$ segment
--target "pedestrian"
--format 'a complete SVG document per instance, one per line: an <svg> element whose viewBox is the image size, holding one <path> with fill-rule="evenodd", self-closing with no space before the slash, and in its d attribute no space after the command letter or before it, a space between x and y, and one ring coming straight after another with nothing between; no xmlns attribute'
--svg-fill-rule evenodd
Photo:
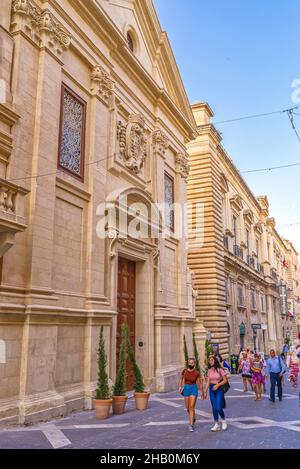
<svg viewBox="0 0 300 469"><path fill-rule="evenodd" d="M209 359L208 368L206 388L205 390L204 397L205 399L207 396L207 392L209 389L210 400L212 407L214 419L214 425L210 430L214 432L227 429L227 425L223 408L225 407L225 403L224 394L222 387L224 384L228 383L228 380L225 371L222 369L218 360L215 356L211 355ZM222 423L220 428L219 419L220 415Z"/></svg>
<svg viewBox="0 0 300 469"><path fill-rule="evenodd" d="M262 370L263 382L263 392L266 393L266 366L266 361L264 357L264 353L262 352L260 352L260 356L263 366Z"/></svg>
<svg viewBox="0 0 300 469"><path fill-rule="evenodd" d="M282 352L280 356L282 360L286 367L286 372L288 368L286 364L286 357L284 352ZM284 384L284 375L283 373L282 380L282 387Z"/></svg>
<svg viewBox="0 0 300 469"><path fill-rule="evenodd" d="M298 379L300 363L300 360L297 355L296 348L291 346L291 350L287 358L287 366L289 367L290 371L290 381L293 387L297 387L298 385Z"/></svg>
<svg viewBox="0 0 300 469"><path fill-rule="evenodd" d="M253 362L251 362L252 378L252 383L255 394L255 401L258 400L262 400L262 386L264 382L263 373L262 375L263 367L263 363L259 354L255 352Z"/></svg>
<svg viewBox="0 0 300 469"><path fill-rule="evenodd" d="M271 387L270 388L270 401L275 402L275 389L276 383L278 388L278 395L279 401L282 401L282 377L286 370L286 366L281 357L277 355L273 348L270 352L270 356L267 361L266 376L270 376Z"/></svg>
<svg viewBox="0 0 300 469"><path fill-rule="evenodd" d="M240 371L241 369L244 387L244 392L247 392L247 381L251 386L252 388L252 384L251 365L250 360L246 351L243 351L242 355L242 359L240 360L239 365L238 371Z"/></svg>
<svg viewBox="0 0 300 469"><path fill-rule="evenodd" d="M195 416L195 408L198 395L198 389L200 389L203 399L204 395L202 377L195 367L196 366L196 362L195 358L188 358L188 367L182 371L182 372L179 384L179 393L184 396L186 409L189 415L189 431L194 431L194 426L196 421Z"/></svg>
<svg viewBox="0 0 300 469"><path fill-rule="evenodd" d="M286 356L286 355L289 351L289 347L288 343L285 343L283 347L282 353Z"/></svg>

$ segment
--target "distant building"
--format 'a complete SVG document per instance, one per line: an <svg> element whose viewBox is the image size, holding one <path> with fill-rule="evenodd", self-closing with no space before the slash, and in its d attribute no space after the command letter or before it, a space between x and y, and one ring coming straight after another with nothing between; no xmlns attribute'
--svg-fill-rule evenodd
<svg viewBox="0 0 300 469"><path fill-rule="evenodd" d="M202 203L204 212L204 242L200 248L191 241L189 249L189 264L195 275L195 285L198 290L198 298L196 304L196 315L211 333L212 337L211 342L219 343L221 354L237 353L241 347L249 347L259 351L268 352L271 346L280 350L285 339L295 340L297 336L296 313L299 308L299 263L296 251L291 243L282 239L276 230L275 220L269 216L269 204L266 196L256 198L221 144L221 135L210 121L213 114L207 103L198 103L192 106L198 128L196 139L188 144L190 175L188 179L188 201L195 203Z"/></svg>

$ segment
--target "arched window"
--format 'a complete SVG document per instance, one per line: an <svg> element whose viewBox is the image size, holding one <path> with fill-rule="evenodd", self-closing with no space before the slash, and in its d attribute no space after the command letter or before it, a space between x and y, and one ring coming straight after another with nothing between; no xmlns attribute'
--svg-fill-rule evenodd
<svg viewBox="0 0 300 469"><path fill-rule="evenodd" d="M127 43L129 48L133 53L134 51L134 42L132 34L129 32L127 32Z"/></svg>

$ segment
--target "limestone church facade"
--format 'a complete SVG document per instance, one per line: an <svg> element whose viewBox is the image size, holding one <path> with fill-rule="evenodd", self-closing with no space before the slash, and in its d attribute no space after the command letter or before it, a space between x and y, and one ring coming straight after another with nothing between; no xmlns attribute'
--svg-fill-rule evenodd
<svg viewBox="0 0 300 469"><path fill-rule="evenodd" d="M185 204L188 170L186 144L193 138L195 123L167 36L162 30L151 0L7 0L1 10L1 39L3 55L0 80L3 99L0 105L0 224L1 228L0 327L1 356L0 421L7 423L27 423L64 414L69 411L91 407L97 376L97 349L100 325L104 325L110 379L114 381L121 322L130 324L131 340L147 386L156 392L175 388L182 363L182 341L184 333L190 341L193 328L197 331L191 273L188 268L185 239L177 233L178 220L170 207L174 203ZM128 230L134 223L138 236Z"/></svg>

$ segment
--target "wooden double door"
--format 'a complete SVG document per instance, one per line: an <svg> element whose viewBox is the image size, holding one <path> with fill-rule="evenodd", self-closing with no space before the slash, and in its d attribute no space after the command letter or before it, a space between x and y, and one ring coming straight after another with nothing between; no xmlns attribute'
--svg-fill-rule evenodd
<svg viewBox="0 0 300 469"><path fill-rule="evenodd" d="M117 307L118 316L117 319L117 341L116 345L117 361L118 366L119 354L121 342L121 325L124 323L129 326L130 334L130 342L134 351L135 349L135 325L136 303L136 266L135 262L120 257L118 260L118 274ZM133 389L133 375L129 360L128 358L127 363L127 389L128 391Z"/></svg>

